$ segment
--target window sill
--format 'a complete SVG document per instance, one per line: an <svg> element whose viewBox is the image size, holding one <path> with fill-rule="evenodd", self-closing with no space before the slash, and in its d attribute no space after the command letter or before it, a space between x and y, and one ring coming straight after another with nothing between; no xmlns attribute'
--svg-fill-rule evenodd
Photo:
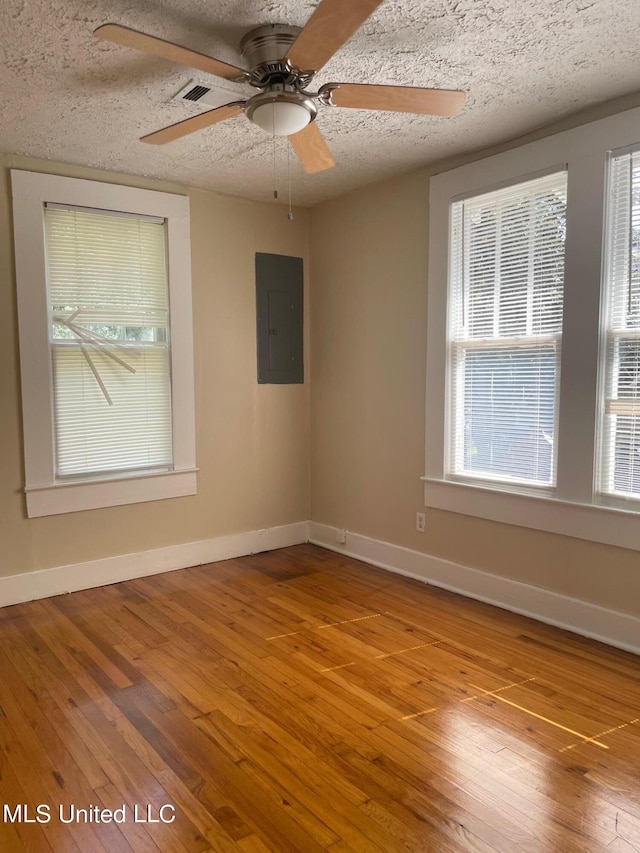
<svg viewBox="0 0 640 853"><path fill-rule="evenodd" d="M76 512L86 510L172 498L197 494L196 479L197 469L186 469L131 477L120 477L109 479L60 483L26 489L27 513L29 518Z"/></svg>
<svg viewBox="0 0 640 853"><path fill-rule="evenodd" d="M640 551L640 514L636 511L613 507L571 502L544 495L521 494L487 486L421 477L425 485L425 506L498 522L544 531Z"/></svg>

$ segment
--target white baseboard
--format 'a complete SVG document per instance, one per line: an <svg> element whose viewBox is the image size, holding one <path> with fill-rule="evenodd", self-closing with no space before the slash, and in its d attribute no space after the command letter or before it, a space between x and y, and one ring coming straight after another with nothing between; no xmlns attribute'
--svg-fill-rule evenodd
<svg viewBox="0 0 640 853"><path fill-rule="evenodd" d="M0 578L0 607L184 568L299 544L307 541L398 574L404 575L547 623L640 655L640 619L537 587L464 566L420 552L348 531L344 546L336 542L338 528L307 521L288 525L209 539L131 554L117 556Z"/></svg>
<svg viewBox="0 0 640 853"><path fill-rule="evenodd" d="M416 579L512 611L640 655L640 619L537 587L461 565L417 551L347 531L345 544L338 544L336 538L339 529L310 521L309 534L310 542L390 571Z"/></svg>
<svg viewBox="0 0 640 853"><path fill-rule="evenodd" d="M308 541L309 522L305 521L298 523L176 545L132 554L122 555L0 578L0 607L74 591L106 585L122 581L193 566L229 559L263 551L272 550Z"/></svg>

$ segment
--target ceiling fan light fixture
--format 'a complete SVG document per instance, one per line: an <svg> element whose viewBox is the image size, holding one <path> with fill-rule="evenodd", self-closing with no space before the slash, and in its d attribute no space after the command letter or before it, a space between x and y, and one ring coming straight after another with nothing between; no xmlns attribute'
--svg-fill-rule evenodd
<svg viewBox="0 0 640 853"><path fill-rule="evenodd" d="M270 104L263 104L257 107L253 112L251 120L270 135L281 136L288 136L298 132L308 125L311 120L311 116L308 111L303 105L289 102L276 101Z"/></svg>
<svg viewBox="0 0 640 853"><path fill-rule="evenodd" d="M255 96L248 101L245 110L247 117L254 123L270 135L281 136L290 136L304 129L315 117L317 111L314 103L309 97L297 92L280 90L276 91L266 91Z"/></svg>

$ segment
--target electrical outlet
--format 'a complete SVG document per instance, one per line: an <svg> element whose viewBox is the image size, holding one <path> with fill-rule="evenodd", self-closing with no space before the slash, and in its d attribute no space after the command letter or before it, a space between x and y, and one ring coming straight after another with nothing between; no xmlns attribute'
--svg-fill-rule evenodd
<svg viewBox="0 0 640 853"><path fill-rule="evenodd" d="M425 533L426 525L426 517L424 512L416 512L416 528L417 532Z"/></svg>
<svg viewBox="0 0 640 853"><path fill-rule="evenodd" d="M338 529L335 535L336 543L341 544L346 544L346 529Z"/></svg>

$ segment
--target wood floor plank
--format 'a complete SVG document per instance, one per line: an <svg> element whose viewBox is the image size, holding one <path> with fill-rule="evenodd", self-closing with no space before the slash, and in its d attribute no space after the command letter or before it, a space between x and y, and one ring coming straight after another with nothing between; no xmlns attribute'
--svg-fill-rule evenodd
<svg viewBox="0 0 640 853"><path fill-rule="evenodd" d="M40 802L59 808L128 808L125 824L0 821L0 851L10 853L308 853L587 853L640 851L640 660L632 655L309 545L303 545L0 609L0 807L23 804L29 815ZM175 820L166 824L157 819L163 804L175 810ZM134 808L153 818L155 822L134 821Z"/></svg>
<svg viewBox="0 0 640 853"><path fill-rule="evenodd" d="M0 802L3 807L3 814L0 823L0 850L10 853L21 853L26 850L30 853L50 853L53 849L41 826L37 824L29 825L12 821L16 814L16 806L27 802L25 787L21 784L9 761L9 753L10 745L8 741L3 739L6 735L1 733L2 722L0 719ZM4 806L9 806L9 815L4 815Z"/></svg>
<svg viewBox="0 0 640 853"><path fill-rule="evenodd" d="M241 767L232 760L217 744L206 737L199 728L195 730L179 712L162 714L147 701L138 700L138 704L144 709L145 716L154 724L175 750L179 750L187 738L193 748L192 759L201 772L206 772L212 765L216 770L217 782L229 790L239 816L261 836L272 837L279 845L283 853L296 853L301 850L317 853L323 848L284 811L273 809L271 799L261 786L250 785Z"/></svg>
<svg viewBox="0 0 640 853"><path fill-rule="evenodd" d="M24 742L14 728L24 729L26 722L12 701L8 701L7 693L0 693L0 702L5 713L0 722L0 750L7 758L12 770L25 793L25 799L21 802L11 801L7 804L11 810L20 805L25 805L34 820L38 805L55 803L54 811L61 805L68 805L66 798L57 792L50 792L48 779L52 772L45 755L43 760L45 765L45 773L40 770L34 750L39 753L38 746L28 734L26 738L30 748L25 749ZM54 819L45 825L31 824L42 831L53 849L67 849L73 853L83 849ZM96 839L96 846L99 851L105 850ZM83 841L88 842L87 834L83 832ZM25 823L21 823L20 828L28 829Z"/></svg>

